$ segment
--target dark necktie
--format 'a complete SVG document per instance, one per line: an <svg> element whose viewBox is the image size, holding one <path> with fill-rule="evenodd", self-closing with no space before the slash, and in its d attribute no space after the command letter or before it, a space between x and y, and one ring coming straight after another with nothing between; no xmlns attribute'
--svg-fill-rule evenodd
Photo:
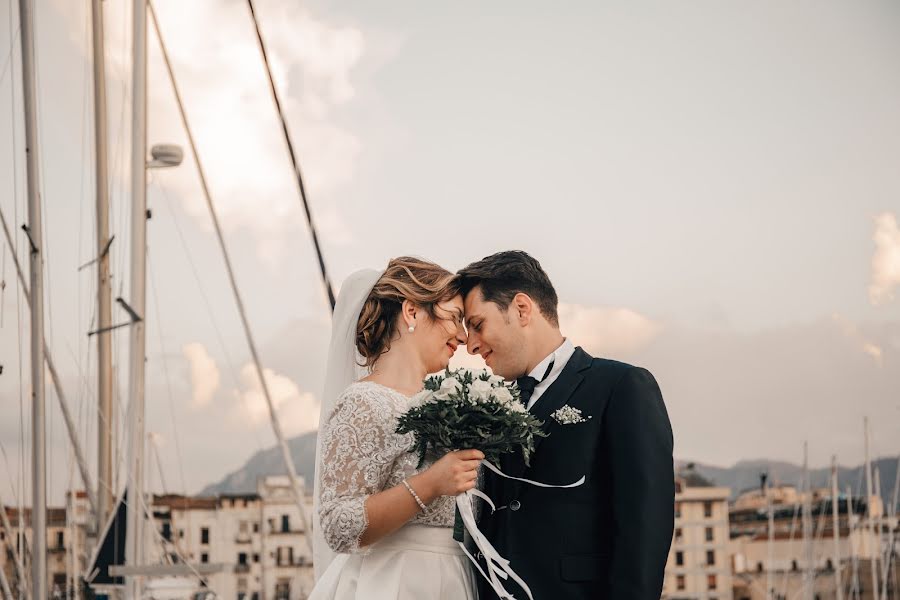
<svg viewBox="0 0 900 600"><path fill-rule="evenodd" d="M544 374L539 381L533 377L529 376L525 376L517 379L516 382L520 391L520 396L519 400L526 409L538 383L543 382L549 375L553 368L555 361L551 361Z"/></svg>

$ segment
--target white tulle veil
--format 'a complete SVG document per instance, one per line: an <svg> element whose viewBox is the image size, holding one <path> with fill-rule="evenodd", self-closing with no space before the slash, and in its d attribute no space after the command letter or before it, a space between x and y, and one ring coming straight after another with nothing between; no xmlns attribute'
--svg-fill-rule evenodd
<svg viewBox="0 0 900 600"><path fill-rule="evenodd" d="M359 365L364 362L356 347L356 329L361 310L373 287L384 272L367 269L352 273L344 282L340 290L333 315L331 339L328 352L324 393L321 404L315 467L313 530L313 555L315 574L317 581L335 557L335 553L328 546L321 530L319 517L320 477L322 466L322 445L324 428L339 396L349 385L367 374L366 368Z"/></svg>

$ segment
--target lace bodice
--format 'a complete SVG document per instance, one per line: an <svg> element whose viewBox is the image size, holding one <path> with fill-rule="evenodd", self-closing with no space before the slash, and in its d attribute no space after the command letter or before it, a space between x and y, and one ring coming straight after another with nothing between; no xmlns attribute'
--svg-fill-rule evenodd
<svg viewBox="0 0 900 600"><path fill-rule="evenodd" d="M357 382L350 385L341 395L322 429L322 461L319 516L325 540L334 552L347 553L360 552L360 539L368 524L364 503L368 496L393 487L431 465L427 462L417 470L418 454L409 451L413 446L413 435L395 433L397 418L409 408L411 400L397 391L372 382ZM455 505L453 497L441 496L430 504L424 512L419 512L410 522L422 525L453 527Z"/></svg>

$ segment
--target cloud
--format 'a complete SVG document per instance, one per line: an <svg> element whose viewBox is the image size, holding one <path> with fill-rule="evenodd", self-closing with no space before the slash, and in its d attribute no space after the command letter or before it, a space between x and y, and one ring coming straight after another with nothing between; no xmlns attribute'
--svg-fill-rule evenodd
<svg viewBox="0 0 900 600"><path fill-rule="evenodd" d="M185 345L182 349L182 353L189 362L192 393L192 407L201 408L209 404L219 387L221 380L220 372L214 360L209 354L205 346L197 341Z"/></svg>
<svg viewBox="0 0 900 600"><path fill-rule="evenodd" d="M583 346L588 352L598 356L622 357L631 355L643 348L653 340L662 329L660 324L631 309L608 307L592 307L570 304L560 304L559 311L561 330L572 339L575 344Z"/></svg>
<svg viewBox="0 0 900 600"><path fill-rule="evenodd" d="M286 436L292 436L318 429L320 404L314 394L301 391L296 383L286 376L278 374L270 368L264 368L264 375L275 409L280 421L283 432ZM251 362L241 367L240 376L241 389L233 392L238 402L236 417L254 427L258 427L264 424L268 427L269 417L268 409L262 386L255 367Z"/></svg>
<svg viewBox="0 0 900 600"><path fill-rule="evenodd" d="M877 366L883 366L884 351L881 346L871 340L854 324L839 314L833 314L832 319L841 331L852 343L859 350L872 358Z"/></svg>
<svg viewBox="0 0 900 600"><path fill-rule="evenodd" d="M249 11L244 4L213 0L197 0L186 3L161 0L156 3L156 11L221 224L227 232L248 231L257 242L257 254L266 264L274 265L283 257L287 243L306 228L295 177L271 96ZM317 18L299 4L285 0L272 0L259 4L257 14L309 196L315 200L314 216L327 215L316 222L323 235L334 234L339 243L348 241L347 225L328 206L329 193L352 179L362 144L354 133L336 123L334 111L357 96L350 74L365 54L365 37L359 28L329 24ZM151 174L152 186L163 186L176 194L184 210L208 231L212 228L204 199L152 24L148 24L149 144L174 143L183 145L186 159L180 167ZM120 26L130 20L128 3L108 3L105 7L111 116L123 104L130 107L130 99L121 97L131 86L130 28ZM56 8L72 26L71 38L81 47L86 60L90 60L89 38L84 37L82 8L57 0ZM111 136L118 136L118 118L110 118ZM128 119L124 119L123 144L127 148Z"/></svg>
<svg viewBox="0 0 900 600"><path fill-rule="evenodd" d="M899 322L882 321L864 325L832 317L758 332L709 331L669 324L656 340L628 361L650 369L660 384L673 425L677 457L714 457L715 463L726 464L743 458L762 457L794 460L801 455L802 441L809 440L812 464L826 464L831 454L837 454L843 463L861 460L863 416L868 415L876 425L877 452L896 452L900 431L896 399L900 393L900 380L894 375L900 354L888 341L900 332Z"/></svg>
<svg viewBox="0 0 900 600"><path fill-rule="evenodd" d="M878 305L894 299L894 289L900 282L900 229L895 215L886 211L875 218L875 228L873 239L876 248L871 263L871 282L869 288L869 297L872 304Z"/></svg>

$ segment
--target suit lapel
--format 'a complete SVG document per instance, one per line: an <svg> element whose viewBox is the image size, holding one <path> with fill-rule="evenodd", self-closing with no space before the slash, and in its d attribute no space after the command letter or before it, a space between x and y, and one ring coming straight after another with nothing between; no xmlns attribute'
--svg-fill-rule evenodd
<svg viewBox="0 0 900 600"><path fill-rule="evenodd" d="M575 351L558 378L541 396L530 410L534 416L543 422L543 429L545 433L549 432L552 413L566 404L569 399L581 383L584 377L582 372L591 365L592 358L581 347L577 347ZM534 448L536 452L540 444L545 438L540 437L535 440Z"/></svg>
<svg viewBox="0 0 900 600"><path fill-rule="evenodd" d="M534 416L543 422L542 429L546 434L550 428L550 415L565 404L580 384L583 379L582 371L590 366L592 358L581 347L577 348L559 376L541 396L530 410ZM521 477L527 468L520 452L515 452L501 457L501 467L505 473L514 477ZM534 444L534 454L545 437L536 437Z"/></svg>

